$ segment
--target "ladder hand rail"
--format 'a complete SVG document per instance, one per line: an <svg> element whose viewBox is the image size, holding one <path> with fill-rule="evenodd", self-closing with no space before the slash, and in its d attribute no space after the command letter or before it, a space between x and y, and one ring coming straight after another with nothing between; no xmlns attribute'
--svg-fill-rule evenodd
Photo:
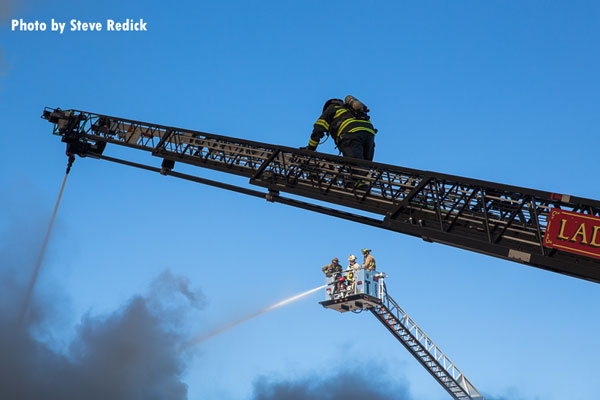
<svg viewBox="0 0 600 400"><path fill-rule="evenodd" d="M398 304L387 292L384 285L382 300L382 305L369 309L377 318L407 349L447 391L455 400L485 400L479 392L456 366L403 309Z"/></svg>

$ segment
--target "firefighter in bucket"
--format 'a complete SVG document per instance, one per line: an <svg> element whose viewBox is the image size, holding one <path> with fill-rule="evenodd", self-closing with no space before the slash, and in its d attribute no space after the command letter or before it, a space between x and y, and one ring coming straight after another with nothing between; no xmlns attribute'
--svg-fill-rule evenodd
<svg viewBox="0 0 600 400"><path fill-rule="evenodd" d="M331 260L331 263L326 265L322 268L323 273L325 274L327 278L332 278L333 290L331 294L332 297L341 290L342 287L345 288L344 279L342 275L342 267L339 263L339 259L336 257Z"/></svg>
<svg viewBox="0 0 600 400"><path fill-rule="evenodd" d="M344 297L354 294L356 286L356 282L355 275L358 270L362 267L356 261L356 256L352 254L348 257L349 265L345 271L346 285L346 290L344 294Z"/></svg>

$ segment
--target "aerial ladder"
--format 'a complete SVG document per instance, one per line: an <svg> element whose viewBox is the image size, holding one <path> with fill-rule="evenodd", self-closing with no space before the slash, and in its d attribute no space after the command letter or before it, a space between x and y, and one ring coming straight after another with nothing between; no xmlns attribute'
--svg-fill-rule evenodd
<svg viewBox="0 0 600 400"><path fill-rule="evenodd" d="M324 307L343 313L350 311L356 313L366 310L370 311L409 352L455 400L486 400L476 388L456 366L388 293L384 280L388 276L385 273L361 269L357 271L347 270L345 274L339 273L332 273L326 279L325 300L319 303ZM348 273L352 273L351 283L348 280Z"/></svg>
<svg viewBox="0 0 600 400"><path fill-rule="evenodd" d="M213 186L328 215L421 238L426 241L444 244L599 283L600 279L600 201L468 178L349 158L133 120L83 111L45 108L42 117L54 125L54 134L59 135L66 144L68 155L101 159ZM176 163L182 163L245 177L253 185L265 188L266 192L208 179L174 170ZM103 153L108 143L146 152L162 160L160 167L107 156ZM301 197L310 201L283 196L282 192ZM332 206L319 205L314 200L327 203ZM379 215L376 219L364 213ZM357 180L365 183L357 187Z"/></svg>
<svg viewBox="0 0 600 400"><path fill-rule="evenodd" d="M71 109L47 108L43 110L42 117L54 125L53 132L66 144L70 168L75 155L109 161L229 190L283 204L421 238L426 241L439 243L468 250L594 282L600 283L600 201L474 179L343 157L299 149ZM458 369L388 294L381 278L378 292L372 296L362 293L360 298L328 299L334 303L320 304L340 311L369 309L408 350L455 399L483 400L482 396ZM250 185L262 187L264 191L213 180L175 170L176 162L249 178ZM161 160L160 167L110 156L103 154L108 144L146 152ZM305 199L282 196L281 192Z"/></svg>

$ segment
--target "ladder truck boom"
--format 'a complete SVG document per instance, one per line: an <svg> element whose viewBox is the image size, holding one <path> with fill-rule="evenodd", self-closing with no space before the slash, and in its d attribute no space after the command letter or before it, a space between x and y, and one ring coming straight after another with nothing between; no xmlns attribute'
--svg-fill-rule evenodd
<svg viewBox="0 0 600 400"><path fill-rule="evenodd" d="M388 330L455 400L485 400L483 396L456 366L415 322L396 302L388 293L384 281L386 274L380 272L361 269L348 276L349 269L345 271L345 275L341 273L335 274L326 278L325 301L319 302L323 307L344 313L349 311L358 312L369 310Z"/></svg>
<svg viewBox="0 0 600 400"><path fill-rule="evenodd" d="M54 124L54 133L62 138L70 154L107 160L226 189L261 198L421 238L426 241L440 243L599 283L600 279L600 201L485 181L349 158L133 120L83 111L46 108L41 117ZM174 171L175 163L183 163L245 177L253 185L265 188L265 192ZM160 167L110 157L103 154L108 144L144 151L163 160ZM304 201L282 196L282 192L309 199ZM329 203L329 208L311 200ZM340 206L356 210L352 212L344 211ZM555 238L548 238L548 232L554 232ZM379 218L368 216L363 213L377 214ZM356 188L357 180L365 184Z"/></svg>

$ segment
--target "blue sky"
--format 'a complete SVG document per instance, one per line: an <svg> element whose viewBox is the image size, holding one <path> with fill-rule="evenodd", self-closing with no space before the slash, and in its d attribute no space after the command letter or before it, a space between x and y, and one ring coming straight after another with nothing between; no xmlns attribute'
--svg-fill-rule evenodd
<svg viewBox="0 0 600 400"><path fill-rule="evenodd" d="M4 211L0 213L0 229L9 236L16 225L25 227L27 253L35 254L37 239L50 215L65 169L64 145L51 134L51 126L39 117L44 106L78 109L288 146L304 146L325 99L352 94L368 104L377 133L375 161L598 199L598 144L600 92L599 6L594 2L448 2L266 1L182 2L168 6L163 2L80 2L60 0L49 4L38 1L14 2L2 13L0 87L2 183ZM191 286L202 292L207 305L187 317L184 328L192 333L210 328L323 283L320 268L334 256L344 259L364 247L372 248L379 268L389 273L388 290L480 390L491 397L517 399L590 399L597 395L596 374L599 288L596 284L244 196L102 161L78 158L71 172L36 293L60 293L60 306L42 335L53 348L67 348L85 315L107 315L119 309L165 270L188 278ZM249 399L260 377L293 382L348 369L407 386L414 399L437 400L448 396L371 315L342 315L320 308L318 294L243 324L199 346L189 360L184 378L190 399ZM149 32L11 32L9 19L100 21L144 18ZM109 147L105 153L160 165L151 156ZM242 180L198 169L198 175L243 184ZM318 150L334 153L330 141Z"/></svg>

